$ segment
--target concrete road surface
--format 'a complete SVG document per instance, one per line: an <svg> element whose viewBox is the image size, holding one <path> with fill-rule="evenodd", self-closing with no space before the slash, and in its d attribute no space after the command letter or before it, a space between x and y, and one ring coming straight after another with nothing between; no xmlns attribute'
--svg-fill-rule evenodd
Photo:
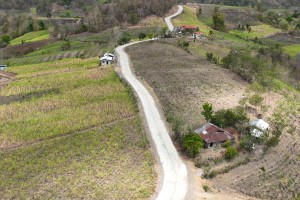
<svg viewBox="0 0 300 200"><path fill-rule="evenodd" d="M158 154L163 171L163 180L162 187L157 197L158 200L180 200L185 199L186 194L188 185L187 178L187 172L186 167L179 156L171 140L168 132L161 115L157 107L153 98L149 92L145 87L135 76L132 72L130 67L129 60L128 56L124 50L127 47L139 43L138 41L133 43L127 44L116 48L116 53L118 57L119 63L121 67L123 76L130 84L136 92L141 102L154 144L158 153Z"/></svg>
<svg viewBox="0 0 300 200"><path fill-rule="evenodd" d="M172 22L172 18L173 18L179 15L183 12L183 6L179 5L178 6L178 11L172 15L165 18L165 21L170 31L172 31L174 28L174 26Z"/></svg>
<svg viewBox="0 0 300 200"><path fill-rule="evenodd" d="M180 200L185 199L188 186L186 165L182 161L170 138L168 131L165 124L152 96L146 88L136 77L131 71L130 64L128 56L124 50L128 46L136 44L141 42L134 42L116 48L116 52L120 66L121 66L123 76L126 79L136 92L139 98L142 105L152 138L158 154L160 160L160 164L163 170L163 179L160 190L157 196L157 200ZM172 31L173 25L171 21L172 17L179 15L182 11L183 7L179 5L179 10L173 15L165 19L168 26Z"/></svg>

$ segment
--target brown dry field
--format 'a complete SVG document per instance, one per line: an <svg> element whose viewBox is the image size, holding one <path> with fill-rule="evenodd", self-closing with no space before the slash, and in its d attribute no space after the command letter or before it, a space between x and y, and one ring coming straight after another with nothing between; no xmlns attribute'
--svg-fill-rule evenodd
<svg viewBox="0 0 300 200"><path fill-rule="evenodd" d="M213 104L215 110L237 106L245 93L247 83L232 72L210 63L204 59L191 55L185 50L178 47L176 39L165 39L159 41L143 43L129 47L127 51L130 56L134 70L138 77L146 83L153 90L161 104L166 115L172 113L181 123L181 131L193 130L204 123L204 119L201 115L202 105L205 101ZM283 133L277 146L268 150L265 155L260 148L248 156L252 159L247 165L242 165L225 174L219 175L212 179L203 179L197 176L197 169L188 161L188 167L192 175L189 180L192 185L193 194L189 199L250 199L254 198L267 199L292 199L300 193L300 143L300 114L300 102L294 99L290 100L286 97L271 92L266 94L264 104L268 106L269 110L264 116L268 119L277 108L288 118L289 126ZM209 193L204 192L202 185L208 185L211 190ZM243 158L248 155L242 155Z"/></svg>
<svg viewBox="0 0 300 200"><path fill-rule="evenodd" d="M201 114L203 102L211 102L214 106L215 110L237 106L247 84L235 74L225 69L219 67L203 59L192 55L183 49L177 47L177 39L165 39L157 42L144 43L130 47L127 50L132 62L137 75L142 77L154 91L163 107L165 114L171 114L175 116L183 123L182 130L185 131L196 128L205 122Z"/></svg>

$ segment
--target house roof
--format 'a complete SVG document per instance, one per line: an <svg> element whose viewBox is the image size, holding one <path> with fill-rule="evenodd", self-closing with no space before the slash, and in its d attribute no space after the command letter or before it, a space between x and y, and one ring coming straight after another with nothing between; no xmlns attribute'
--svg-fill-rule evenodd
<svg viewBox="0 0 300 200"><path fill-rule="evenodd" d="M110 57L114 57L114 54L109 53L105 53L103 57L109 56Z"/></svg>
<svg viewBox="0 0 300 200"><path fill-rule="evenodd" d="M197 29L199 27L192 25L185 25L183 26L182 27L182 28L189 29Z"/></svg>
<svg viewBox="0 0 300 200"><path fill-rule="evenodd" d="M265 131L269 128L269 124L263 120L261 119L256 119L251 121L250 120L249 124L252 128L253 127L250 131L252 135L256 137L260 137L264 132Z"/></svg>
<svg viewBox="0 0 300 200"><path fill-rule="evenodd" d="M226 130L218 127L219 126L217 126L213 124L210 123L206 124L200 128L196 130L195 129L195 133L199 134L200 137L207 143L215 143L224 142L230 140L234 140L235 138L233 135Z"/></svg>
<svg viewBox="0 0 300 200"><path fill-rule="evenodd" d="M103 56L105 57L101 57L100 60L101 61L105 60L108 61L112 61L113 59L113 57L107 56Z"/></svg>

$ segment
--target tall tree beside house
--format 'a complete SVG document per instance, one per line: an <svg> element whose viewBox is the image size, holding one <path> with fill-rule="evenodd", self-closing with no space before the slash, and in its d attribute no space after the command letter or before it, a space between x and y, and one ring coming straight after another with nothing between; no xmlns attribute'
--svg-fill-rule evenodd
<svg viewBox="0 0 300 200"><path fill-rule="evenodd" d="M200 113L205 117L206 121L210 122L213 116L213 109L212 104L211 104L207 102L205 103L204 103L202 107L203 107L203 111Z"/></svg>
<svg viewBox="0 0 300 200"><path fill-rule="evenodd" d="M200 153L200 149L203 148L203 142L201 138L195 133L191 133L183 137L182 144L183 147L189 156L194 158L195 157Z"/></svg>
<svg viewBox="0 0 300 200"><path fill-rule="evenodd" d="M219 7L215 7L215 10L213 15L213 19L214 29L216 29L216 30L224 32L226 27L225 24L224 15L220 12L219 11Z"/></svg>

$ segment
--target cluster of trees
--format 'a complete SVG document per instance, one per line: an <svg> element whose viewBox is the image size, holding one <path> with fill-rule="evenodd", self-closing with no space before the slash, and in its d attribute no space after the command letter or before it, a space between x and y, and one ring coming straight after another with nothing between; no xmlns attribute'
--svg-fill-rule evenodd
<svg viewBox="0 0 300 200"><path fill-rule="evenodd" d="M279 44L269 47L262 47L256 51L244 50L235 51L237 50L232 50L227 56L222 59L222 66L233 71L239 75L248 82L252 82L256 81L265 87L272 89L274 86L274 79L278 79L291 84L297 88L298 86L296 85L300 79L300 70L297 65L293 65L293 61L284 53L282 48Z"/></svg>
<svg viewBox="0 0 300 200"><path fill-rule="evenodd" d="M215 7L214 13L212 17L213 19L213 28L219 31L225 31L226 28L225 23L224 17L223 12L222 14L219 10L219 7Z"/></svg>
<svg viewBox="0 0 300 200"><path fill-rule="evenodd" d="M150 1L146 0L115 0L111 3L103 4L99 4L95 5L91 11L87 15L85 19L85 23L87 24L90 31L98 31L103 30L110 27L117 26L127 23L134 24L138 23L140 19L144 18L147 16L152 15L163 16L170 8L176 4L176 0L154 0Z"/></svg>
<svg viewBox="0 0 300 200"><path fill-rule="evenodd" d="M205 117L206 121L210 122L220 127L228 127L233 126L231 127L239 128L241 124L249 123L248 122L249 120L243 107L237 107L233 109L222 109L216 112L213 111L213 109L212 104L206 102L206 103L203 104L203 110L201 114Z"/></svg>
<svg viewBox="0 0 300 200"><path fill-rule="evenodd" d="M250 33L252 29L250 25L248 24L244 25L238 24L237 29L237 30L242 31L248 31Z"/></svg>
<svg viewBox="0 0 300 200"><path fill-rule="evenodd" d="M193 0L191 1L196 3L213 4L221 4L235 6L251 6L253 7L258 5L262 5L272 7L290 7L299 6L299 0L266 0L262 1L258 0Z"/></svg>

